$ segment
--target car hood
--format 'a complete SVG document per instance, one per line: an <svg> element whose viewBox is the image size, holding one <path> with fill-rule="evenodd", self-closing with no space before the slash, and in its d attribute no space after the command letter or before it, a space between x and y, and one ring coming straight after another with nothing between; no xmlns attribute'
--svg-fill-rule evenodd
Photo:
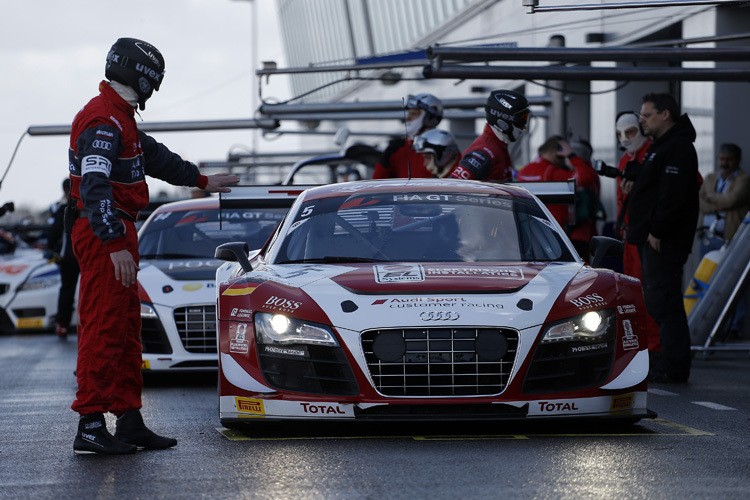
<svg viewBox="0 0 750 500"><path fill-rule="evenodd" d="M146 260L141 260L138 276L140 298L144 301L172 307L187 304L210 303L215 302L214 291L216 269L224 262L219 260L206 258L202 259Z"/></svg>
<svg viewBox="0 0 750 500"><path fill-rule="evenodd" d="M476 293L489 292L498 293L519 291L531 281L546 266L542 265L493 265L492 264L398 264L376 265L359 268L334 277L332 281L354 293L361 294L446 292L472 292Z"/></svg>
<svg viewBox="0 0 750 500"><path fill-rule="evenodd" d="M566 302L566 307L558 312L564 315L583 310L569 302L580 295L585 295L597 273L582 272L583 264L576 262L557 263L449 264L360 265L273 265L267 266L232 284L224 295L253 297L252 310L291 312L314 321L329 322L336 327L359 331L364 324L382 328L424 325L423 311L449 310L459 313L463 321L469 319L472 324L502 324L522 329L543 323L558 300ZM281 299L288 299L294 310L276 306ZM226 303L228 308L243 307L242 303Z"/></svg>

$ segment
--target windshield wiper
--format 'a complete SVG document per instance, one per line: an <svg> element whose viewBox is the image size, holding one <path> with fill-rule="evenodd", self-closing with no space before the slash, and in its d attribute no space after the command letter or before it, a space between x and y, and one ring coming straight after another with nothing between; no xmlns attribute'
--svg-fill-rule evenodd
<svg viewBox="0 0 750 500"><path fill-rule="evenodd" d="M312 258L291 260L278 262L278 264L316 263L359 263L382 262L391 262L385 260L379 259L359 257L333 256L327 256L320 258Z"/></svg>

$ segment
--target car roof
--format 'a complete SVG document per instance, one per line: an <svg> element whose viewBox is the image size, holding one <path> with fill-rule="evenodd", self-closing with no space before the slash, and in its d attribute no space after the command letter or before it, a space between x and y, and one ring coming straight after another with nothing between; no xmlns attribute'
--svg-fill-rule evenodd
<svg viewBox="0 0 750 500"><path fill-rule="evenodd" d="M441 179L419 178L411 179L401 178L399 179L365 180L327 185L311 188L304 192L305 201L339 196L356 193L361 194L419 192L439 192L481 195L498 195L531 198L531 193L522 187L509 184L453 179Z"/></svg>

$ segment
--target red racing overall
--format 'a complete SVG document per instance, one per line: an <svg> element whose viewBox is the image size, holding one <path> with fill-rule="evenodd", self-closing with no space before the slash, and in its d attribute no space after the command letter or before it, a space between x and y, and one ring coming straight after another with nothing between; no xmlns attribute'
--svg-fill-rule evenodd
<svg viewBox="0 0 750 500"><path fill-rule="evenodd" d="M149 196L145 175L149 175L177 185L205 187L207 180L193 163L185 161L149 136L138 131L134 117L134 108L115 92L106 81L99 86L100 95L92 99L76 116L72 125L69 156L72 204L80 211L72 230L73 249L81 268L79 303L77 381L79 387L71 409L83 415L101 412L121 413L141 408L142 378L141 374L140 307L137 284L125 288L116 278L110 253L124 249L129 251L137 264L139 259L137 235L134 222L138 212L148 204Z"/></svg>
<svg viewBox="0 0 750 500"><path fill-rule="evenodd" d="M448 176L453 178L462 179L510 181L513 176L513 169L507 143L499 139L489 124L486 124L482 133L463 153L461 161L454 168Z"/></svg>

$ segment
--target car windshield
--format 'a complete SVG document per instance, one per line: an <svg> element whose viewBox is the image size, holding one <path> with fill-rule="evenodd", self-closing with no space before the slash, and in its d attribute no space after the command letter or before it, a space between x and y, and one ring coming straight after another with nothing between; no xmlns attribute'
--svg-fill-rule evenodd
<svg viewBox="0 0 750 500"><path fill-rule="evenodd" d="M273 263L320 262L370 262L374 261L445 262L534 261L575 261L566 243L534 199L501 195L417 192L408 194L390 193L366 194L311 200L301 205L282 240L274 243L269 255Z"/></svg>
<svg viewBox="0 0 750 500"><path fill-rule="evenodd" d="M175 211L156 214L143 228L139 234L139 251L142 259L160 259L202 257L213 257L216 246L233 241L245 241L250 249L257 249L263 246L272 232L287 212L286 208L241 209L221 210L222 219L220 224L218 208L183 211Z"/></svg>

